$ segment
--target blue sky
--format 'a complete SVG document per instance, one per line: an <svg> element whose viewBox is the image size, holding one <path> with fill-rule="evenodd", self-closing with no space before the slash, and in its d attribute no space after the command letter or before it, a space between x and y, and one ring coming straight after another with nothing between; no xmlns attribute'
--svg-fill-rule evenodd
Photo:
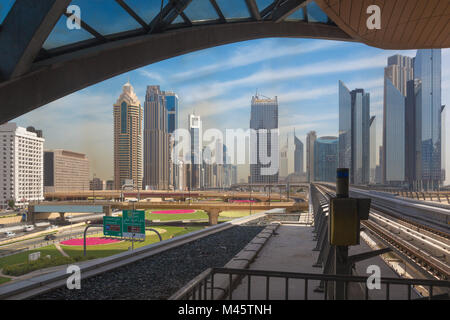
<svg viewBox="0 0 450 320"><path fill-rule="evenodd" d="M202 117L204 129L249 128L251 96L257 92L268 97L279 96L279 124L282 135L295 128L297 136L304 142L308 131L315 130L319 136L338 135L338 80L343 80L349 89L362 88L371 93L371 114L378 117L378 145L381 141L383 90L383 75L388 56L398 53L413 57L416 51L388 51L370 47L362 44L322 40L290 39L263 39L237 43L208 49L177 57L147 66L105 81L60 99L16 119L20 126L32 125L43 129L46 140L45 148L62 148L87 153L91 161L91 172L104 179L112 179L113 127L112 115L113 105L121 92L122 86L129 78L142 104L144 100L146 86L158 84L162 90L176 91L180 98L180 127L186 127L188 113L194 111ZM443 49L442 54L442 103L450 106L450 49ZM446 127L450 127L450 112L448 112ZM446 159L448 171L450 168L450 159ZM246 174L245 170L240 172L242 178ZM450 142L447 138L448 150Z"/></svg>

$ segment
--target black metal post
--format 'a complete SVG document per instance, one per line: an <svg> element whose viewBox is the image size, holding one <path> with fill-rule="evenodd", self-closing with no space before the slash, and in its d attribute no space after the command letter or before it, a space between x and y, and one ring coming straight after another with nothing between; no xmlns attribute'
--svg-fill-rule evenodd
<svg viewBox="0 0 450 320"><path fill-rule="evenodd" d="M348 264L348 246L333 246L334 253L335 275L348 275L351 270L349 269ZM336 187L336 198L349 198L349 168L337 168ZM346 291L347 287L345 283L341 281L335 281L335 300L344 300L346 296Z"/></svg>

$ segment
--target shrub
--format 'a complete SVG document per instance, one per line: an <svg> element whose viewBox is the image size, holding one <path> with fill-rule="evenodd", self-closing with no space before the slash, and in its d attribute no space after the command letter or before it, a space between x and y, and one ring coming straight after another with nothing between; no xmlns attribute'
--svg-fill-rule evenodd
<svg viewBox="0 0 450 320"><path fill-rule="evenodd" d="M6 266L3 269L3 273L6 275L16 276L20 276L28 273L33 271L55 266L74 263L74 262L78 262L83 261L89 258L81 257L72 258L70 257L59 256L57 257L53 257L49 258L43 257L37 260L33 261Z"/></svg>

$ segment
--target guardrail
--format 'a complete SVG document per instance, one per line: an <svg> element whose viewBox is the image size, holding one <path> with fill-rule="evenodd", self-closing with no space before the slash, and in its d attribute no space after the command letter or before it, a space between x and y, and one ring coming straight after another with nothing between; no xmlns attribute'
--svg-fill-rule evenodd
<svg viewBox="0 0 450 320"><path fill-rule="evenodd" d="M176 293L169 298L169 300L214 300L216 296L215 293L215 280L218 275L225 275L228 279L230 288L226 293L226 299L233 300L233 276L238 276L242 279L241 281L247 283L246 292L247 300L251 300L252 294L252 277L263 277L266 279L265 286L265 296L266 300L270 300L270 279L275 278L279 278L284 279L284 299L287 301L292 293L289 289L289 284L290 280L295 279L303 280L303 286L296 286L295 289L303 294L304 301L309 299L308 292L309 285L313 281L319 281L325 283L323 295L323 300L330 299L329 291L330 285L339 282L344 282L344 299L347 300L353 297L349 296L349 287L351 283L364 284L364 299L369 299L369 289L367 285L368 277L321 274L297 273L262 270L236 269L228 268L209 268L203 272ZM450 288L450 281L411 279L381 278L380 283L386 287L386 292L385 299L390 301L390 287L394 285L401 285L406 287L408 300L411 300L412 287L416 286L421 286L429 288L430 296L427 298L434 299L432 293L434 288Z"/></svg>

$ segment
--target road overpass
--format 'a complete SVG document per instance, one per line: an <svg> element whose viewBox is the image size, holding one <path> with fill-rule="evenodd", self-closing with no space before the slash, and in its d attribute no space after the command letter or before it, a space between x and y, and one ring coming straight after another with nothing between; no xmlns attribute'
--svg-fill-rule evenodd
<svg viewBox="0 0 450 320"><path fill-rule="evenodd" d="M178 191L150 190L130 191L110 190L87 190L85 191L51 192L46 192L44 195L46 200L85 200L95 198L102 198L106 200L120 200L124 198L131 198L148 199L152 198L173 199L183 201L189 198L194 199L221 199L225 201L234 200L244 200L251 199L259 201L282 200L287 201L287 195L274 193L270 194L254 192L219 191L182 191L184 192ZM301 194L296 194L296 198L306 199L306 196Z"/></svg>
<svg viewBox="0 0 450 320"><path fill-rule="evenodd" d="M218 219L220 212L230 210L269 210L279 208L284 209L288 212L294 212L308 210L308 202L281 202L271 203L267 202L245 203L216 203L212 202L208 203L201 202L185 203L157 202L147 202L143 201L137 202L114 202L116 203L98 201L94 204L92 203L82 204L79 202L70 202L62 201L60 202L44 202L34 205L29 205L29 212L28 216L31 221L35 222L35 215L39 213L59 212L63 220L65 213L75 212L96 213L103 213L109 217L114 209L124 210L157 209L192 209L205 211L209 217L209 224L214 225L218 223Z"/></svg>

